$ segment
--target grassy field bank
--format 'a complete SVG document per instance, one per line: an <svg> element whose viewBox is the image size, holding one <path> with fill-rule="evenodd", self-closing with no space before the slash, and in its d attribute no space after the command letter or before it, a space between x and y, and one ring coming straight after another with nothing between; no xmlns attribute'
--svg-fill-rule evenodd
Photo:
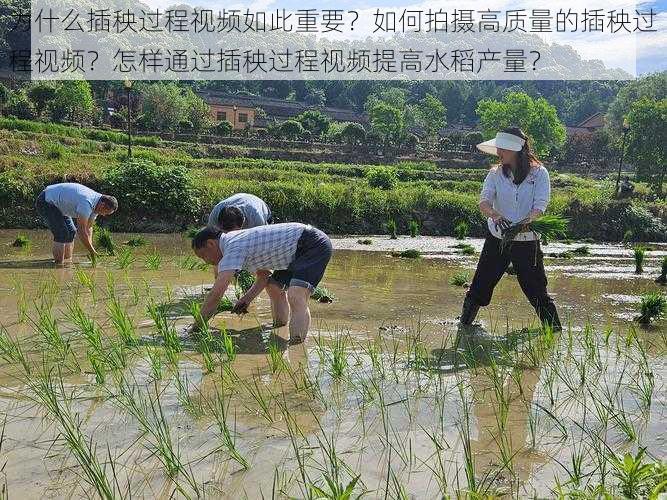
<svg viewBox="0 0 667 500"><path fill-rule="evenodd" d="M385 233L388 220L395 220L399 233L407 234L410 221L419 223L421 235L452 235L457 223L467 221L471 235L483 235L485 223L477 208L477 198L487 168L439 168L431 162L406 162L393 167L398 175L387 189L372 187L367 174L378 166L240 158L213 158L195 145L185 146L149 138L137 138L133 151L134 163L128 164L122 135L115 132L103 133L59 125L3 119L0 124L0 227L33 227L40 224L33 207L36 196L49 182L77 181L116 195L121 202L121 211L107 221L110 228L128 231L179 231L203 222L211 205L234 192L253 192L267 201L280 221L297 220L312 223L332 233ZM571 218L570 237L609 241L632 240L665 240L667 231L667 203L653 200L645 185L638 184L633 200L612 201L613 184L611 180L594 181L569 174L553 174L551 211Z"/></svg>

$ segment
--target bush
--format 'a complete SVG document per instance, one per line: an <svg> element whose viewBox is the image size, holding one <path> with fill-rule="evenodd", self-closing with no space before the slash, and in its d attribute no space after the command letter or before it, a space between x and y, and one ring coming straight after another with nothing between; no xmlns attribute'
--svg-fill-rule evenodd
<svg viewBox="0 0 667 500"><path fill-rule="evenodd" d="M223 120L217 124L213 127L213 131L217 134L221 136L230 136L232 133L233 127L231 123L227 120Z"/></svg>
<svg viewBox="0 0 667 500"><path fill-rule="evenodd" d="M357 123L347 123L340 132L340 140L344 143L350 145L359 145L364 143L366 139L366 132L363 126Z"/></svg>
<svg viewBox="0 0 667 500"><path fill-rule="evenodd" d="M295 120L286 120L277 126L276 131L278 137L289 140L296 140L300 138L304 135L305 131L301 123Z"/></svg>
<svg viewBox="0 0 667 500"><path fill-rule="evenodd" d="M663 316L667 311L667 298L659 292L647 293L641 297L640 314L636 319L641 324L647 325Z"/></svg>
<svg viewBox="0 0 667 500"><path fill-rule="evenodd" d="M369 169L366 174L366 177L370 186L376 188L387 190L393 189L398 181L398 178L396 170L390 167L379 166Z"/></svg>
<svg viewBox="0 0 667 500"><path fill-rule="evenodd" d="M66 154L66 148L60 143L51 141L44 146L43 153L46 158L50 160L58 160L63 158Z"/></svg>
<svg viewBox="0 0 667 500"><path fill-rule="evenodd" d="M23 90L20 90L11 92L11 93L4 107L4 113L19 119L32 119L36 117L36 109Z"/></svg>
<svg viewBox="0 0 667 500"><path fill-rule="evenodd" d="M118 198L119 204L118 215L126 218L151 217L172 218L177 225L183 225L187 222L192 221L193 217L197 212L199 203L193 182L187 168L180 166L157 165L152 162L144 160L131 160L117 166L108 172L105 179L105 190Z"/></svg>

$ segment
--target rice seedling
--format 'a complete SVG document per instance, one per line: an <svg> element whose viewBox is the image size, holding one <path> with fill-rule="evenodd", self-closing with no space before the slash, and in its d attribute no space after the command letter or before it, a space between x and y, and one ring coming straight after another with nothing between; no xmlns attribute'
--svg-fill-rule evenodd
<svg viewBox="0 0 667 500"><path fill-rule="evenodd" d="M27 248L31 246L31 241L29 237L25 235L19 234L16 238L12 243L12 247L17 248Z"/></svg>
<svg viewBox="0 0 667 500"><path fill-rule="evenodd" d="M462 272L457 272L450 278L449 283L453 286L462 287L466 287L469 283L470 278L469 273L461 271Z"/></svg>
<svg viewBox="0 0 667 500"><path fill-rule="evenodd" d="M336 337L330 350L330 361L329 368L331 376L336 379L342 378L345 374L348 367L347 346L347 336L340 335Z"/></svg>
<svg viewBox="0 0 667 500"><path fill-rule="evenodd" d="M162 379L164 366L163 365L161 351L158 349L149 347L147 350L147 355L150 367L150 374L151 378L155 381Z"/></svg>
<svg viewBox="0 0 667 500"><path fill-rule="evenodd" d="M255 410L248 408L251 411L256 411L271 424L275 421L271 406L274 397L272 393L265 394L265 390L259 385L258 377L254 376L252 378L252 382L242 381L242 385L247 392L257 404L257 409Z"/></svg>
<svg viewBox="0 0 667 500"><path fill-rule="evenodd" d="M131 238L127 241L124 244L130 247L138 247L146 245L148 243L147 239L142 236L139 235Z"/></svg>
<svg viewBox="0 0 667 500"><path fill-rule="evenodd" d="M640 309L640 315L635 318L640 324L647 325L659 319L667 313L667 298L659 292L652 292L643 295L641 298Z"/></svg>
<svg viewBox="0 0 667 500"><path fill-rule="evenodd" d="M269 340L267 348L267 359L269 363L269 367L272 373L276 374L281 372L287 368L287 365L284 358L283 353L276 342L272 340Z"/></svg>
<svg viewBox="0 0 667 500"><path fill-rule="evenodd" d="M237 274L236 278L235 287L235 292L237 299L246 293L252 286L255 282L255 276L251 273L245 270L240 270Z"/></svg>
<svg viewBox="0 0 667 500"><path fill-rule="evenodd" d="M93 319L83 310L78 300L75 300L67 305L66 317L70 321L78 328L78 333L81 333L86 341L90 349L99 354L103 354L102 337L100 329Z"/></svg>
<svg viewBox="0 0 667 500"><path fill-rule="evenodd" d="M317 286L313 291L311 295L311 299L315 300L321 303L332 303L335 299L335 294L327 288L323 286Z"/></svg>
<svg viewBox="0 0 667 500"><path fill-rule="evenodd" d="M36 330L40 333L47 347L47 352L62 362L66 362L71 354L71 359L76 369L80 368L69 343L63 336L59 328L49 303L43 303L36 305L36 309L38 317L35 326Z"/></svg>
<svg viewBox="0 0 667 500"><path fill-rule="evenodd" d="M119 269L126 269L132 265L135 260L133 253L131 249L126 247L121 249L116 256L116 264Z"/></svg>
<svg viewBox="0 0 667 500"><path fill-rule="evenodd" d="M15 363L21 365L24 372L29 376L32 372L32 368L25 354L22 349L20 342L17 340L12 339L5 327L0 323L0 357L8 363Z"/></svg>
<svg viewBox="0 0 667 500"><path fill-rule="evenodd" d="M28 386L31 398L48 412L49 417L55 421L58 425L61 437L78 463L83 473L82 476L84 480L101 498L113 500L123 495L117 489L118 482L116 476L115 468L108 446L107 449L108 463L110 464L112 477L108 476L106 464L101 464L97 457L97 448L93 441L85 436L81 430L81 423L72 411L71 406L71 397L66 394L61 373L54 377L53 370L45 369L44 373L32 378Z"/></svg>
<svg viewBox="0 0 667 500"><path fill-rule="evenodd" d="M145 265L146 269L151 270L159 270L161 266L162 262L162 257L158 250L154 248L150 253L146 255L145 261Z"/></svg>
<svg viewBox="0 0 667 500"><path fill-rule="evenodd" d="M417 221L413 220L411 220L409 224L409 232L411 237L414 238L418 236L419 234L419 225Z"/></svg>
<svg viewBox="0 0 667 500"><path fill-rule="evenodd" d="M398 252L393 252L390 254L394 257L413 259L417 259L421 257L421 253L419 250L413 249L408 249Z"/></svg>
<svg viewBox="0 0 667 500"><path fill-rule="evenodd" d="M178 266L182 269L193 271L197 270L200 271L204 271L208 268L208 264L197 258L191 255L187 255L187 256L180 258L178 262Z"/></svg>
<svg viewBox="0 0 667 500"><path fill-rule="evenodd" d="M454 234L456 239L460 240L464 240L468 235L469 229L467 222L463 221L459 221L456 225L454 229Z"/></svg>
<svg viewBox="0 0 667 500"><path fill-rule="evenodd" d="M174 378L177 391L178 400L182 408L191 416L198 419L204 415L204 410L201 398L197 399L192 396L190 392L190 386L187 374L187 372L183 372L182 378L179 371Z"/></svg>
<svg viewBox="0 0 667 500"><path fill-rule="evenodd" d="M633 248L633 254L635 265L635 274L643 274L643 264L645 257L646 249L642 246L638 245Z"/></svg>
<svg viewBox="0 0 667 500"><path fill-rule="evenodd" d="M95 245L99 248L103 249L108 255L115 255L115 250L116 246L111 233L108 229L95 225L94 228L94 235Z"/></svg>
<svg viewBox="0 0 667 500"><path fill-rule="evenodd" d="M250 465L249 461L240 453L236 443L236 430L234 424L234 429L230 428L228 422L228 409L229 403L225 401L224 394L216 389L215 396L212 402L208 402L208 407L216 422L219 432L220 439L230 458L236 462L245 470L249 469Z"/></svg>
<svg viewBox="0 0 667 500"><path fill-rule="evenodd" d="M396 239L398 238L397 233L397 225L394 219L389 219L386 225L387 231L390 235L390 239Z"/></svg>
<svg viewBox="0 0 667 500"><path fill-rule="evenodd" d="M178 354L182 349L181 342L173 322L170 322L163 310L151 299L147 305L148 313L155 325L158 334L162 337L168 359L175 365L178 360Z"/></svg>
<svg viewBox="0 0 667 500"><path fill-rule="evenodd" d="M360 239L356 241L358 242L357 243L361 245L372 245L373 242L372 239Z"/></svg>
<svg viewBox="0 0 667 500"><path fill-rule="evenodd" d="M117 297L113 294L107 306L107 315L117 333L124 344L128 346L136 346L138 343L138 337L135 326L126 309L121 304Z"/></svg>
<svg viewBox="0 0 667 500"><path fill-rule="evenodd" d="M96 286L95 282L91 276L84 270L80 268L76 268L74 272L74 276L81 286L87 288L90 292L94 302L96 302L97 295L96 290Z"/></svg>
<svg viewBox="0 0 667 500"><path fill-rule="evenodd" d="M126 380L122 379L118 385L118 393L111 399L123 409L129 412L137 421L142 431L149 437L150 441L148 448L158 459L162 465L165 472L173 481L178 491L187 498L191 497L178 480L179 476L183 476L190 487L197 497L201 496L200 487L190 468L186 467L181 458L178 446L174 444L169 424L166 419L160 399L160 394L156 386L154 386L154 397L149 391L144 395Z"/></svg>
<svg viewBox="0 0 667 500"><path fill-rule="evenodd" d="M527 225L529 229L539 234L544 244L551 240L567 236L568 219L562 217L557 215L543 215ZM503 232L501 243L501 251L504 252L511 245L513 240L519 233L523 229L524 225L519 224L515 224L507 230Z"/></svg>
<svg viewBox="0 0 667 500"><path fill-rule="evenodd" d="M191 228L187 228L185 233L186 237L192 239L198 233L199 229L200 228L196 228L190 227Z"/></svg>

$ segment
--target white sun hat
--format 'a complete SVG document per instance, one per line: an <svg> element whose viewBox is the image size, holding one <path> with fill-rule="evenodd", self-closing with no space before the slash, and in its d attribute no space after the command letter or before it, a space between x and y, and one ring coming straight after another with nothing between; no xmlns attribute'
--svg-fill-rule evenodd
<svg viewBox="0 0 667 500"><path fill-rule="evenodd" d="M499 148L514 151L520 151L523 147L525 143L524 139L516 135L504 132L498 132L495 138L489 140L478 144L476 147L482 152L490 154L497 155L497 148Z"/></svg>

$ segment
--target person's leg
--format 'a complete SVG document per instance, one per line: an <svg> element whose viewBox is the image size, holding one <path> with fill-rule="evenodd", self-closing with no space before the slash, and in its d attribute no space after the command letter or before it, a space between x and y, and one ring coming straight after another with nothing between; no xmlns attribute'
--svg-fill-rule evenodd
<svg viewBox="0 0 667 500"><path fill-rule="evenodd" d="M539 246L539 242L516 242L512 245L511 256L513 265L517 272L517 278L522 290L537 313L543 325L548 325L555 330L561 330L560 319L554 302L547 290L547 279L543 261L543 254Z"/></svg>
<svg viewBox="0 0 667 500"><path fill-rule="evenodd" d="M290 311L289 325L290 341L293 343L303 342L305 339L309 330L311 318L309 307L309 300L311 293L311 289L301 286L295 285L289 287L287 293Z"/></svg>
<svg viewBox="0 0 667 500"><path fill-rule="evenodd" d="M52 250L55 266L63 266L65 262L65 257L68 245L70 245L66 243L61 243L54 241L53 243Z"/></svg>
<svg viewBox="0 0 667 500"><path fill-rule="evenodd" d="M289 305L286 291L278 284L270 281L267 285L265 290L270 300L273 322L275 327L281 327L288 324L290 313L290 307Z"/></svg>
<svg viewBox="0 0 667 500"><path fill-rule="evenodd" d="M466 325L472 324L475 318L480 306L486 306L490 303L494 288L503 275L509 264L509 252L501 253L500 246L500 239L496 238L492 235L488 235L485 241L472 282L466 294L460 318L460 323Z"/></svg>

